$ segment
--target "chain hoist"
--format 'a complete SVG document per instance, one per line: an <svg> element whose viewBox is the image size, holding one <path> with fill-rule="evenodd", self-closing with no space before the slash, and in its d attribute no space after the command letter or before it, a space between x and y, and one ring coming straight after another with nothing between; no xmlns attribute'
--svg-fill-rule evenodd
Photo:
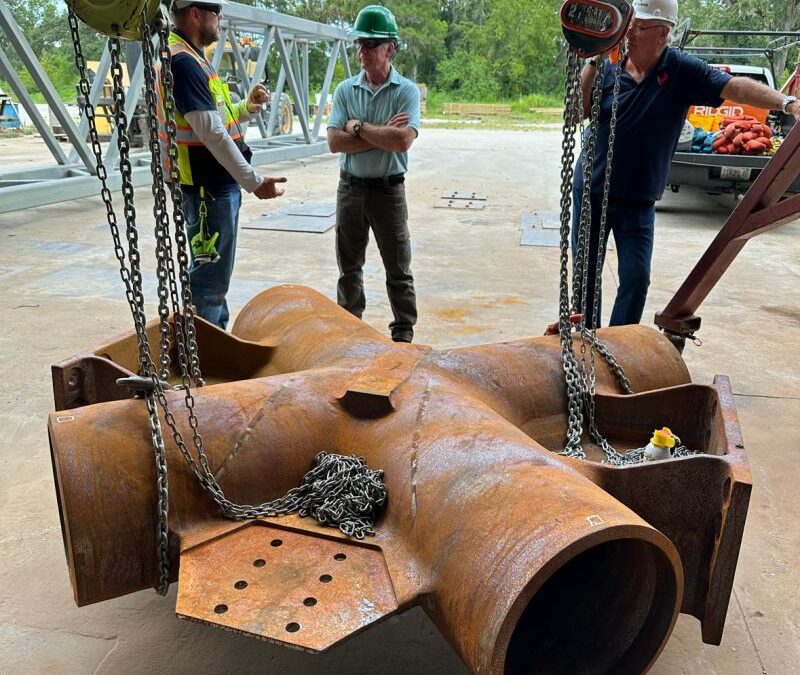
<svg viewBox="0 0 800 675"><path fill-rule="evenodd" d="M88 11L85 2L70 6L68 16L82 100L113 243L134 325L139 355L139 376L118 380L118 384L132 388L145 400L155 457L158 520L156 537L159 569L158 593L166 594L169 584L169 480L160 409L174 442L198 482L208 492L226 518L242 519L298 513L339 528L343 533L358 538L373 534L372 525L387 497L382 472L369 469L361 458L319 452L301 485L280 498L257 505L238 504L227 499L209 465L197 419L192 384L203 387L190 285L187 232L180 181L168 18L165 9L156 2L129 0L129 4L137 4L138 24L129 19L124 25L112 23L109 31L90 21L91 26L109 34L141 40L144 73L146 114L153 185L159 330L159 358L156 366L147 334L127 116L118 36L109 38L114 123L118 142L127 249L122 242L96 126L96 120L78 28L77 5ZM183 397L193 449L193 454L178 427L166 395L169 385L171 344L175 343ZM164 176L162 152L166 153L169 176ZM172 202L173 241L167 192ZM155 42L161 66L158 73ZM158 101L159 86L163 101Z"/></svg>

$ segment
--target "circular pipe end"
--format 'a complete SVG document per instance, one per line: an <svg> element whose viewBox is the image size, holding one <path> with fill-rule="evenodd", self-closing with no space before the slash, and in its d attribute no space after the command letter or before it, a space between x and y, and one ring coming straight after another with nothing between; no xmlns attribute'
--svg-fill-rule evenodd
<svg viewBox="0 0 800 675"><path fill-rule="evenodd" d="M671 632L679 610L682 591L682 572L661 547L643 539L616 539L598 544L576 555L555 571L531 597L512 630L505 654L498 654L495 671L513 675L526 675L530 673L566 674L643 673L659 654Z"/></svg>

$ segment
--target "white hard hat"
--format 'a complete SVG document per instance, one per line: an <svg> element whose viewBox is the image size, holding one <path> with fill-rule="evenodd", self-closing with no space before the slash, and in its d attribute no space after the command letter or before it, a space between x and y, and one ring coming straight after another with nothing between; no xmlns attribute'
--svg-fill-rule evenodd
<svg viewBox="0 0 800 675"><path fill-rule="evenodd" d="M224 0L174 0L172 4L172 9L183 9L189 6L199 6L222 7L228 3Z"/></svg>
<svg viewBox="0 0 800 675"><path fill-rule="evenodd" d="M677 0L634 0L633 5L635 19L658 19L668 22L673 26L677 25L678 9L678 5Z"/></svg>

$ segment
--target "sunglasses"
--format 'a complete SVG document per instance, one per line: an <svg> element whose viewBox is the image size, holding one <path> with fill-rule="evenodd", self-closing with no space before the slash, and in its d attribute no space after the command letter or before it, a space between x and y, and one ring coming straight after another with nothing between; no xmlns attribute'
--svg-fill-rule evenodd
<svg viewBox="0 0 800 675"><path fill-rule="evenodd" d="M218 16L222 11L222 5L205 5L194 4L188 6L193 7L210 12Z"/></svg>
<svg viewBox="0 0 800 675"><path fill-rule="evenodd" d="M359 39L361 40L356 40L356 44L359 48L374 49L379 46L385 44L392 42L391 40L377 39Z"/></svg>

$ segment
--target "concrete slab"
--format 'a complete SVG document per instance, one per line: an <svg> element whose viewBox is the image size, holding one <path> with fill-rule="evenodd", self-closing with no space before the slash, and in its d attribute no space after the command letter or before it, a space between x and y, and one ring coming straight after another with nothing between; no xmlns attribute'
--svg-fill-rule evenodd
<svg viewBox="0 0 800 675"><path fill-rule="evenodd" d="M72 675L95 672L118 644L116 637L97 637L71 633L54 633L48 630L9 625L1 625L0 630L0 641L4 646L4 672L60 673Z"/></svg>
<svg viewBox="0 0 800 675"><path fill-rule="evenodd" d="M74 606L64 559L44 421L53 404L48 366L131 326L106 226L104 208L98 199L82 200L0 216L0 314L5 317L0 342L3 377L0 387L0 507L0 671L4 673L283 673L287 675L346 674L462 674L467 671L420 609L382 623L325 654L312 656L174 618L174 590L164 599L149 591L80 609ZM684 356L696 382L708 383L716 372L731 375L755 485L722 646L701 645L698 621L683 616L652 672L661 675L692 673L738 675L795 673L800 662L800 528L800 501L797 494L800 400L800 309L796 295L800 269L800 225L796 222L752 240L703 306L702 348L689 345ZM557 317L558 249L519 247L519 224L522 213L558 211L559 133L425 130L413 147L407 184L419 313L417 341L440 347L485 343L541 334ZM303 283L335 298L336 270L333 232L303 238L287 232L242 230L230 300L234 314L257 292L276 283ZM653 280L644 318L648 324L664 305L718 230L733 205L733 198L717 198L687 190L667 195L658 207ZM267 168L265 172L288 176L287 199L330 203L339 179L335 157L320 156ZM364 272L367 297L366 321L384 331L391 318L378 251L371 243ZM463 227L469 212L431 209L443 188L467 192L491 175L492 208L473 215L472 227ZM137 210L144 243L153 227L150 198L142 191ZM242 223L264 213L264 204L245 195ZM607 299L615 285L616 255L611 253L604 276ZM148 313L154 315L153 283L148 281ZM153 255L143 254L147 275L153 275Z"/></svg>

